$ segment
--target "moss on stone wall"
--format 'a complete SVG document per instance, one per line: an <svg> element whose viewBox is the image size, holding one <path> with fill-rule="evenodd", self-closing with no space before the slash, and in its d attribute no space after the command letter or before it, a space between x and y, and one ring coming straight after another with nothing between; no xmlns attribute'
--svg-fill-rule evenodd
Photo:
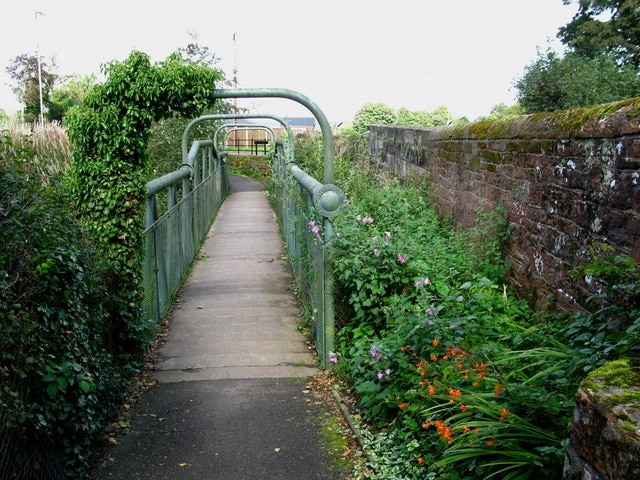
<svg viewBox="0 0 640 480"><path fill-rule="evenodd" d="M447 139L500 139L517 138L521 139L542 138L565 138L590 137L596 132L602 132L603 122L610 122L618 127L622 123L640 117L640 97L611 103L551 112L544 112L521 116L510 117L493 121L482 121L437 129L436 137L442 140Z"/></svg>
<svg viewBox="0 0 640 480"><path fill-rule="evenodd" d="M640 437L640 359L634 358L622 358L608 363L590 373L579 388L585 393L596 403L614 414L618 419L622 427L629 433Z"/></svg>

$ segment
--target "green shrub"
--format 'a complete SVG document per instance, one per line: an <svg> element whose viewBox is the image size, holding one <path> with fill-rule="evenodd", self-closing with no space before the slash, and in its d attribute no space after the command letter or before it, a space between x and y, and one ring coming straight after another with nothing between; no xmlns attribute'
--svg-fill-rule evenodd
<svg viewBox="0 0 640 480"><path fill-rule="evenodd" d="M17 150L9 136L5 136L0 154L0 290L0 404L4 445L13 447L1 456L10 463L1 465L6 476L16 475L26 467L41 474L47 459L38 448L55 445L54 453L64 465L69 476L79 475L85 470L95 437L117 410L123 386L123 371L114 364L107 345L105 305L108 301L102 288L104 273L90 241L74 217L63 189L52 177L38 177L38 154L26 144Z"/></svg>

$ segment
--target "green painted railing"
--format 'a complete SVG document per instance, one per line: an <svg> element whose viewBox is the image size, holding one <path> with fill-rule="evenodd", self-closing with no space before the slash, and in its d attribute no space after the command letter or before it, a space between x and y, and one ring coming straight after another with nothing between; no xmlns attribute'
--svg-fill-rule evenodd
<svg viewBox="0 0 640 480"><path fill-rule="evenodd" d="M291 99L305 106L314 114L322 130L324 158L324 176L321 182L302 170L295 161L293 132L284 118L270 114L219 114L205 115L191 121L185 129L182 139L182 165L175 171L147 183L146 218L146 259L144 267L145 300L144 315L159 321L165 315L210 227L221 204L228 192L228 180L224 160L230 151L218 149L218 133L228 127L219 127L211 140L196 140L188 151L190 134L194 126L203 122L212 122L214 128L220 120L250 119L271 119L281 124L287 133L285 138L275 140L275 146L270 152L275 182L275 208L302 298L314 320L316 347L321 366L329 366L329 353L334 347L334 321L333 272L330 260L330 251L333 234L332 218L342 211L344 204L344 193L333 183L333 149L331 129L322 111L308 98L296 92L279 89L242 89L238 90L214 90L211 95L216 98L251 97L279 97ZM158 214L159 198L163 198L163 213ZM257 126L267 130L274 139L276 134L267 127Z"/></svg>
<svg viewBox="0 0 640 480"><path fill-rule="evenodd" d="M194 141L190 150L183 158L183 164L175 171L153 180L147 183L145 232L146 254L143 269L143 277L145 296L143 304L143 314L145 318L161 321L168 310L211 226L217 212L228 192L228 179L225 164L215 150L212 140Z"/></svg>
<svg viewBox="0 0 640 480"><path fill-rule="evenodd" d="M330 252L333 235L332 218L343 210L345 198L343 193L334 183L333 135L329 123L321 109L309 98L295 91L283 89L217 89L212 91L213 98L257 98L261 97L282 98L292 100L306 107L316 118L322 133L324 169L322 182L303 171L295 162L294 147L294 137L288 124L281 118L272 116L268 117L280 122L287 131L287 142L278 141L273 159L273 169L276 179L275 209L278 216L298 285L309 310L313 315L316 329L315 342L321 366L329 366L329 352L333 350L335 329L334 312L334 283Z"/></svg>

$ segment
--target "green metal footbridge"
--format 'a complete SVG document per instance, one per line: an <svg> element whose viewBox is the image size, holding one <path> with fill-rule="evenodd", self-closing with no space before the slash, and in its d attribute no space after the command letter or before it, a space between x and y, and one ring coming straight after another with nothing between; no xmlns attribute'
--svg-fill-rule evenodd
<svg viewBox="0 0 640 480"><path fill-rule="evenodd" d="M179 169L148 182L146 197L146 256L144 264L145 298L142 315L159 322L167 314L228 192L229 181L226 161L231 152L226 148L224 140L230 132L243 128L262 129L270 138L268 151L275 185L274 207L295 277L301 301L312 314L315 325L315 343L320 366L327 367L334 340L334 285L330 260L330 251L333 234L332 218L342 211L345 201L344 193L334 184L333 143L331 128L324 114L316 104L307 97L295 91L282 89L213 89L212 96L218 99L271 97L289 99L306 107L314 116L320 126L323 144L324 170L322 180L316 179L300 168L296 162L293 132L283 118L269 113L247 114L213 114L194 119L185 129L182 140L182 159ZM287 134L279 139L271 127L254 123L249 126L227 122L241 119L268 120L280 123ZM195 125L211 126L210 138L192 139Z"/></svg>

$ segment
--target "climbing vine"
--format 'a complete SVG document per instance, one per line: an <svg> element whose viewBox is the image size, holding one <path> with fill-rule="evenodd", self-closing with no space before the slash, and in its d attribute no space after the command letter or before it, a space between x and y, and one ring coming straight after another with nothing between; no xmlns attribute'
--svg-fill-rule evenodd
<svg viewBox="0 0 640 480"><path fill-rule="evenodd" d="M105 83L95 86L83 103L68 114L67 121L68 131L73 151L73 160L69 178L71 197L78 215L95 241L105 267L109 273L106 288L111 299L109 315L113 350L126 354L139 354L153 331L151 325L145 325L139 317L141 298L141 267L143 240L143 213L145 180L150 164L146 148L152 123L174 115L197 116L214 104L210 93L216 81L224 79L221 71L183 59L179 54L170 55L164 62L153 64L145 53L134 51L125 61L108 63L103 69L107 79Z"/></svg>

